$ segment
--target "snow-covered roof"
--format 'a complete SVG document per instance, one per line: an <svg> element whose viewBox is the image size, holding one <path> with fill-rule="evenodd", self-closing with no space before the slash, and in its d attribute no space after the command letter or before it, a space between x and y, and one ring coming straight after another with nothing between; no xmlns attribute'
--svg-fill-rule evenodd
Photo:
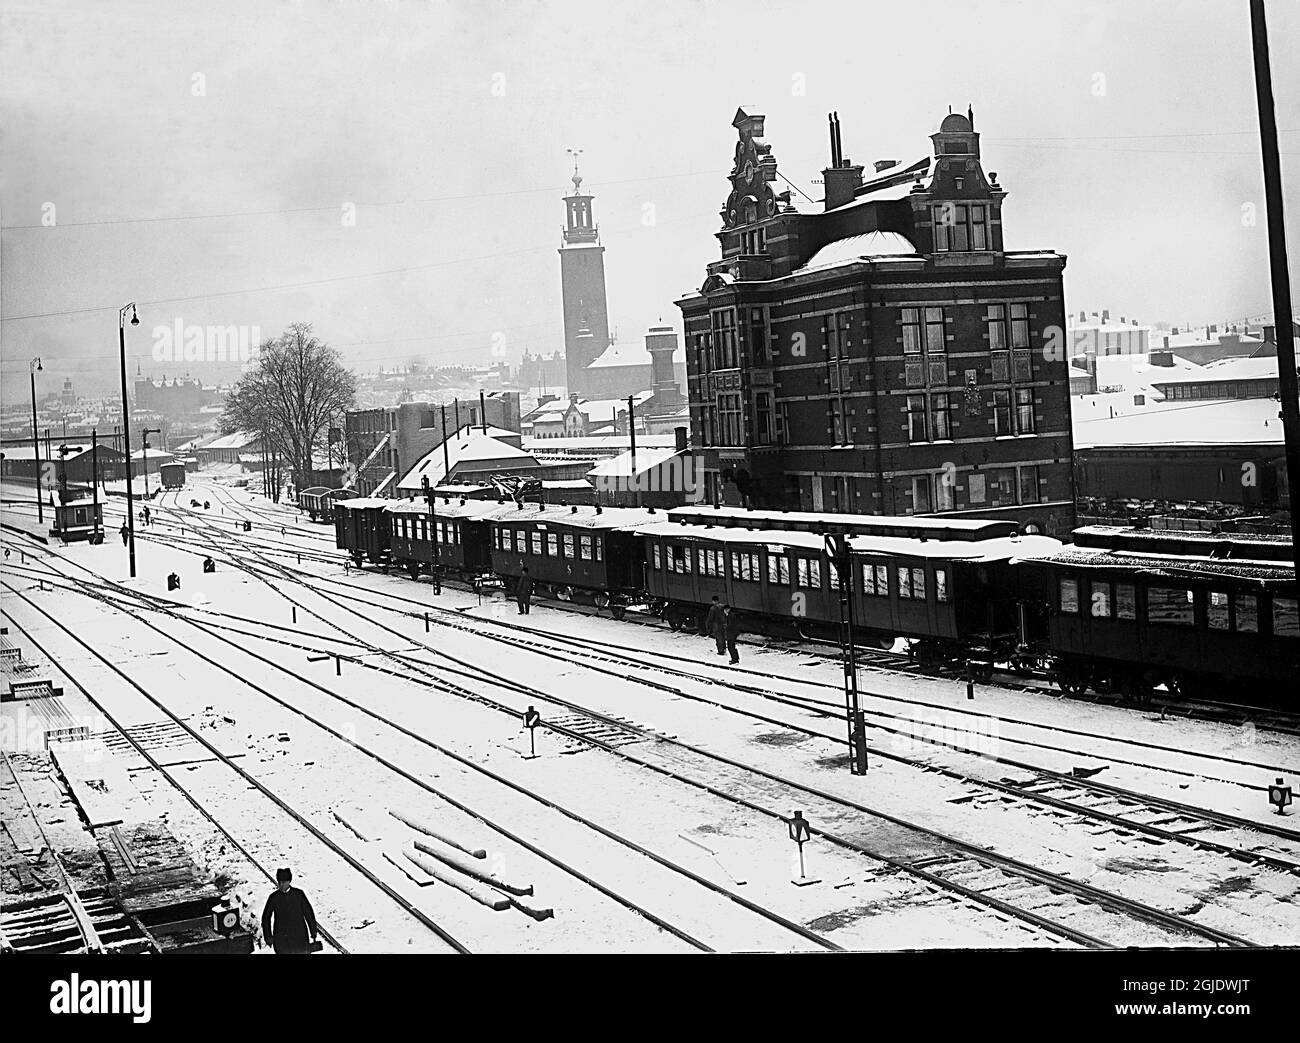
<svg viewBox="0 0 1300 1043"><path fill-rule="evenodd" d="M705 504L672 509L671 515L674 520L684 517L700 517L725 521L744 521L747 525L777 527L804 525L822 525L844 527L860 526L876 530L895 527L924 532L937 532L942 530L972 533L1007 524L1006 519L967 518L948 515L934 516L903 516L871 515L833 512L767 511L725 506L714 507Z"/></svg>
<svg viewBox="0 0 1300 1043"><path fill-rule="evenodd" d="M334 508L351 510L356 509L383 508L394 503L394 499L379 497L355 497L337 501Z"/></svg>
<svg viewBox="0 0 1300 1043"><path fill-rule="evenodd" d="M537 463L531 454L491 434L491 427L486 435L478 428L463 429L460 435L448 439L445 448L441 443L424 455L396 485L400 492L417 491L422 488L422 479L426 477L431 485L436 486L448 473L444 464L444 457L452 470L461 465L504 465L514 468ZM502 432L512 437L519 437L516 432Z"/></svg>
<svg viewBox="0 0 1300 1043"><path fill-rule="evenodd" d="M91 448L89 444L66 445L67 451L66 455L60 453L60 446L51 443L51 451L48 455L42 447L41 454L41 460L51 459L55 461L72 461L90 452ZM33 446L10 445L3 449L4 455L8 460L32 460L35 456L35 450ZM121 456L121 452L101 442L98 447L100 452Z"/></svg>
<svg viewBox="0 0 1300 1043"><path fill-rule="evenodd" d="M512 504L498 506L498 513L492 516L494 521L502 524L553 523L584 528L605 530L634 529L645 524L647 520L656 517L648 509L628 508L526 504L521 507Z"/></svg>
<svg viewBox="0 0 1300 1043"><path fill-rule="evenodd" d="M629 436L625 434L609 434L550 438L525 440L524 448L531 452L538 453L565 450L613 450L620 451L629 448ZM642 447L668 447L675 446L675 435L671 433L659 433L643 434L638 432L636 437L639 452Z"/></svg>
<svg viewBox="0 0 1300 1043"><path fill-rule="evenodd" d="M1236 399L1228 401L1168 402L1135 413L1075 422L1073 426L1074 449L1158 446L1258 445L1280 445L1284 441L1278 402L1269 399Z"/></svg>
<svg viewBox="0 0 1300 1043"><path fill-rule="evenodd" d="M165 461L173 458L173 454L164 450L152 449L147 449L134 450L131 455L132 460L143 460L146 458L157 461Z"/></svg>
<svg viewBox="0 0 1300 1043"><path fill-rule="evenodd" d="M445 497L441 495L442 490L437 490L434 512L439 518L484 518L503 509L503 505L496 500L463 500L458 497ZM388 505L385 509L387 513L427 515L431 512L427 502L421 495L413 498L386 500Z"/></svg>
<svg viewBox="0 0 1300 1043"><path fill-rule="evenodd" d="M1276 357L1230 357L1213 361L1201 366L1193 366L1167 378L1165 382L1190 383L1274 379L1278 378L1278 361ZM1162 382L1154 372L1148 378L1154 383ZM1158 371L1162 367L1153 367Z"/></svg>
<svg viewBox="0 0 1300 1043"><path fill-rule="evenodd" d="M247 432L233 432L235 433L218 437L198 448L209 450L241 449L258 442L259 435Z"/></svg>
<svg viewBox="0 0 1300 1043"><path fill-rule="evenodd" d="M632 469L633 454L630 450L616 457L602 461L587 473L590 478L629 477L634 474L642 474L657 467L680 454L675 448L659 447L638 447L635 456L636 469Z"/></svg>
<svg viewBox="0 0 1300 1043"><path fill-rule="evenodd" d="M628 404L626 398L620 399L588 400L579 402L579 409L587 416L590 421L612 421L616 419L619 412L626 412ZM654 394L653 390L648 389L637 393L634 397L634 407L650 399Z"/></svg>
<svg viewBox="0 0 1300 1043"><path fill-rule="evenodd" d="M919 256L913 244L899 232L877 230L867 233L850 236L830 242L815 252L812 256L799 270L804 271L855 262L862 259L885 256Z"/></svg>
<svg viewBox="0 0 1300 1043"><path fill-rule="evenodd" d="M651 357L643 344L635 345L611 343L602 354L588 365L587 369L621 366L651 366Z"/></svg>

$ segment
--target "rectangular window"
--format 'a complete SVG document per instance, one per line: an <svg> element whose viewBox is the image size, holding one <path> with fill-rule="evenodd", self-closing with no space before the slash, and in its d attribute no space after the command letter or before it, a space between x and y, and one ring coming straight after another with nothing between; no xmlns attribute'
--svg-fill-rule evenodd
<svg viewBox="0 0 1300 1043"><path fill-rule="evenodd" d="M924 309L925 315L925 345L927 354L942 354L945 350L945 328L944 313L942 307L928 307Z"/></svg>
<svg viewBox="0 0 1300 1043"><path fill-rule="evenodd" d="M1156 587L1152 586L1147 589L1147 619L1150 624L1160 624L1192 625L1194 621L1194 600L1193 593L1187 589Z"/></svg>
<svg viewBox="0 0 1300 1043"><path fill-rule="evenodd" d="M948 373L946 363L943 359L930 359L928 367L927 380L930 387L942 388L948 386Z"/></svg>
<svg viewBox="0 0 1300 1043"><path fill-rule="evenodd" d="M991 375L994 383L1005 383L1010 381L1010 367L1009 356L1007 352L999 352L992 355L991 360Z"/></svg>
<svg viewBox="0 0 1300 1043"><path fill-rule="evenodd" d="M934 440L943 440L951 438L950 421L950 404L949 395L945 393L930 394L930 425Z"/></svg>
<svg viewBox="0 0 1300 1043"><path fill-rule="evenodd" d="M850 325L851 321L851 313L846 311L838 313L832 313L826 316L826 345L829 359L837 359L847 357Z"/></svg>
<svg viewBox="0 0 1300 1043"><path fill-rule="evenodd" d="M1113 613L1113 599L1111 583L1104 581L1092 581L1090 585L1091 589L1090 604L1090 613L1093 618L1110 618Z"/></svg>
<svg viewBox="0 0 1300 1043"><path fill-rule="evenodd" d="M755 396L756 421L755 440L757 445L769 445L773 443L774 437L772 402L772 394L768 392L758 392Z"/></svg>
<svg viewBox="0 0 1300 1043"><path fill-rule="evenodd" d="M949 230L950 236L950 248L954 251L965 251L969 249L969 208L965 205L956 205L952 207L953 221L952 226Z"/></svg>
<svg viewBox="0 0 1300 1043"><path fill-rule="evenodd" d="M1236 631L1246 633L1258 633L1258 600L1255 595L1245 594L1233 594L1233 606Z"/></svg>
<svg viewBox="0 0 1300 1043"><path fill-rule="evenodd" d="M737 342L736 313L734 308L717 309L711 313L713 347L716 361L716 368L723 369L737 368L739 364Z"/></svg>
<svg viewBox="0 0 1300 1043"><path fill-rule="evenodd" d="M929 513L933 508L931 496L931 476L924 475L912 477L912 514Z"/></svg>
<svg viewBox="0 0 1300 1043"><path fill-rule="evenodd" d="M1019 383L1027 383L1032 380L1032 374L1031 353L1026 351L1014 351L1013 356L1013 376L1015 381Z"/></svg>
<svg viewBox="0 0 1300 1043"><path fill-rule="evenodd" d="M1015 433L1012 427L1012 417L1010 399L1010 392L1006 390L997 390L993 391L994 432L995 436L1010 435Z"/></svg>
<svg viewBox="0 0 1300 1043"><path fill-rule="evenodd" d="M928 441L928 436L925 410L926 406L925 395L907 395L906 400L909 440L914 443Z"/></svg>
<svg viewBox="0 0 1300 1043"><path fill-rule="evenodd" d="M542 533L534 531L530 533L531 554L539 557L542 553Z"/></svg>
<svg viewBox="0 0 1300 1043"><path fill-rule="evenodd" d="M911 568L899 566L896 571L898 582L899 598L909 599L912 597L911 578Z"/></svg>
<svg viewBox="0 0 1300 1043"><path fill-rule="evenodd" d="M952 223L952 211L943 206L932 207L932 225L934 232L935 251L948 251L950 247L949 229Z"/></svg>
<svg viewBox="0 0 1300 1043"><path fill-rule="evenodd" d="M547 553L551 556L559 556L559 538L557 533L547 533Z"/></svg>
<svg viewBox="0 0 1300 1043"><path fill-rule="evenodd" d="M1004 351L1008 346L1006 306L1001 304L989 304L986 309L986 322L990 351Z"/></svg>
<svg viewBox="0 0 1300 1043"><path fill-rule="evenodd" d="M820 589L821 585L820 574L820 561L800 557L796 559L797 586L813 589Z"/></svg>
<svg viewBox="0 0 1300 1043"><path fill-rule="evenodd" d="M1212 591L1208 593L1207 610L1207 621L1210 629L1219 630L1229 630L1229 599L1226 593Z"/></svg>
<svg viewBox="0 0 1300 1043"><path fill-rule="evenodd" d="M1021 504L1032 504L1040 502L1039 475L1039 469L1037 465L1021 465L1019 469L1019 498Z"/></svg>
<svg viewBox="0 0 1300 1043"><path fill-rule="evenodd" d="M603 537L599 536L593 536L592 540L593 544L595 560L599 562L603 560Z"/></svg>
<svg viewBox="0 0 1300 1043"><path fill-rule="evenodd" d="M1295 637L1300 636L1300 618L1297 607L1297 598L1282 598L1274 597L1273 602L1273 630L1274 636L1287 637Z"/></svg>
<svg viewBox="0 0 1300 1043"><path fill-rule="evenodd" d="M984 206L970 206L971 228L971 250L983 250L987 248L985 210Z"/></svg>
<svg viewBox="0 0 1300 1043"><path fill-rule="evenodd" d="M785 585L789 585L789 565L788 558L783 554L779 555L768 552L768 577L769 583Z"/></svg>
<svg viewBox="0 0 1300 1043"><path fill-rule="evenodd" d="M1077 615L1079 611L1079 585L1077 580L1073 579L1062 578L1059 582L1059 601L1060 611L1065 614Z"/></svg>
<svg viewBox="0 0 1300 1043"><path fill-rule="evenodd" d="M1015 390L1016 412L1015 427L1017 433L1022 435L1035 433L1035 425L1032 389L1025 388Z"/></svg>
<svg viewBox="0 0 1300 1043"><path fill-rule="evenodd" d="M1136 619L1136 592L1135 585L1118 583L1115 588L1116 618L1131 620Z"/></svg>
<svg viewBox="0 0 1300 1043"><path fill-rule="evenodd" d="M1014 303L1010 305L1011 327L1011 347L1018 349L1025 349L1030 348L1028 314L1028 305L1023 303Z"/></svg>
<svg viewBox="0 0 1300 1043"><path fill-rule="evenodd" d="M572 559L574 556L574 538L573 534L566 533L563 537L564 551L564 557Z"/></svg>
<svg viewBox="0 0 1300 1043"><path fill-rule="evenodd" d="M935 593L936 601L942 603L947 603L949 599L948 595L947 578L947 573L945 568L935 568Z"/></svg>
<svg viewBox="0 0 1300 1043"><path fill-rule="evenodd" d="M902 327L902 336L904 353L909 355L922 353L922 346L920 309L914 308L903 308L901 321Z"/></svg>
<svg viewBox="0 0 1300 1043"><path fill-rule="evenodd" d="M657 544L652 547L652 567L657 571L662 570L662 564L661 549Z"/></svg>
<svg viewBox="0 0 1300 1043"><path fill-rule="evenodd" d="M832 561L828 561L827 576L829 588L833 591L839 591L841 588L839 570L838 566Z"/></svg>
<svg viewBox="0 0 1300 1043"><path fill-rule="evenodd" d="M580 552L581 560L586 560L588 561L592 559L592 537L588 535L582 535L580 538Z"/></svg>
<svg viewBox="0 0 1300 1043"><path fill-rule="evenodd" d="M924 568L915 567L911 569L911 582L912 598L919 600L925 600L926 596L926 587L925 572Z"/></svg>
<svg viewBox="0 0 1300 1043"><path fill-rule="evenodd" d="M989 499L990 506L997 507L1016 505L1016 472L1014 468L992 468L987 471Z"/></svg>

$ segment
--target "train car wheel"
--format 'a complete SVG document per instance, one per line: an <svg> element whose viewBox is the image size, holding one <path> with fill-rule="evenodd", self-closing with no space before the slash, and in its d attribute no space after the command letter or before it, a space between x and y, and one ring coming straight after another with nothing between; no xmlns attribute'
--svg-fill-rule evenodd
<svg viewBox="0 0 1300 1043"><path fill-rule="evenodd" d="M664 610L663 617L672 631L677 632L681 631L683 627L683 620L679 611L676 607L670 605Z"/></svg>
<svg viewBox="0 0 1300 1043"><path fill-rule="evenodd" d="M994 664L990 662L977 664L974 673L975 678L981 682L986 683L992 680L994 669Z"/></svg>
<svg viewBox="0 0 1300 1043"><path fill-rule="evenodd" d="M614 620L621 621L625 619L626 615L626 607L622 605L613 605L611 608L611 614Z"/></svg>
<svg viewBox="0 0 1300 1043"><path fill-rule="evenodd" d="M408 570L411 580L417 580L419 575L420 567L418 562L408 562Z"/></svg>

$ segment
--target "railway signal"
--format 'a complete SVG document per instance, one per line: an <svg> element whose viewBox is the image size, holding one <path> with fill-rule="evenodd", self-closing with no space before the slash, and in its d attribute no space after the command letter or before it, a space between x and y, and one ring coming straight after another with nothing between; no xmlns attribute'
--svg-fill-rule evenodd
<svg viewBox="0 0 1300 1043"><path fill-rule="evenodd" d="M1277 815L1286 815L1285 808L1292 803L1292 787L1284 784L1283 778L1278 777L1274 785L1268 787L1269 802L1275 806Z"/></svg>
<svg viewBox="0 0 1300 1043"><path fill-rule="evenodd" d="M805 886L818 883L818 879L811 879L806 876L803 846L811 837L810 825L803 815L802 811L795 810L791 819L787 820L788 836L798 845L799 861L799 878L791 881L797 886Z"/></svg>
<svg viewBox="0 0 1300 1043"><path fill-rule="evenodd" d="M540 714L534 707L530 705L523 715L523 720L524 726L528 728L530 737L530 752L529 759L533 759L536 757L535 746L535 730L540 722Z"/></svg>
<svg viewBox="0 0 1300 1043"><path fill-rule="evenodd" d="M860 708L857 681L856 653L853 636L853 576L848 539L846 534L826 533L824 537L825 549L830 568L835 570L839 580L840 623L839 638L843 668L846 717L850 755L850 768L853 775L864 775L868 769L864 716Z"/></svg>

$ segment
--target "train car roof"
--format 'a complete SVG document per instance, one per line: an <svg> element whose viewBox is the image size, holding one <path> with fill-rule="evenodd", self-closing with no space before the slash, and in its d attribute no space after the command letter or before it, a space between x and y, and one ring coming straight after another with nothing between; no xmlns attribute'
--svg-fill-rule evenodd
<svg viewBox="0 0 1300 1043"><path fill-rule="evenodd" d="M1074 543L1079 547L1230 560L1291 561L1291 542L1288 536L1277 535L1152 529L1097 525L1081 527L1073 532Z"/></svg>
<svg viewBox="0 0 1300 1043"><path fill-rule="evenodd" d="M1295 567L1283 561L1215 558L1209 556L1191 557L1181 554L1141 553L1123 550L1070 546L1058 553L1039 560L1042 564L1089 568L1120 569L1149 578L1157 577L1174 580L1182 578L1220 578L1251 579L1270 584L1295 582Z"/></svg>
<svg viewBox="0 0 1300 1043"><path fill-rule="evenodd" d="M866 535L849 537L849 544L856 555L867 556L927 558L984 562L1051 555L1063 548L1061 541L1045 536L1029 536L960 541L890 536ZM824 536L819 533L799 531L753 529L721 526L684 525L677 522L661 521L637 527L639 535L717 542L729 545L767 545L819 551L825 550Z"/></svg>
<svg viewBox="0 0 1300 1043"><path fill-rule="evenodd" d="M355 497L338 501L335 509L360 509L377 508L381 509L395 502L392 498L374 497Z"/></svg>
<svg viewBox="0 0 1300 1043"><path fill-rule="evenodd" d="M521 507L512 503L497 506L497 512L489 516L489 520L499 524L516 523L549 523L583 528L605 530L637 529L656 516L644 508L599 507L587 505L545 505L526 503Z"/></svg>
<svg viewBox="0 0 1300 1043"><path fill-rule="evenodd" d="M1007 536L1018 530L1018 523L1006 520L950 517L866 515L861 514L755 510L732 507L691 506L671 509L669 513L671 520L697 524L724 526L762 526L790 531L824 532L846 532L850 534L877 534L903 537L924 535L931 539L989 539Z"/></svg>
<svg viewBox="0 0 1300 1043"><path fill-rule="evenodd" d="M439 495L435 508L436 515L441 518L483 518L502 509L502 505L495 500L476 500L456 498L445 499ZM402 514L429 515L430 511L427 501L420 495L411 500L407 498L388 500L389 505L385 509L387 513Z"/></svg>

